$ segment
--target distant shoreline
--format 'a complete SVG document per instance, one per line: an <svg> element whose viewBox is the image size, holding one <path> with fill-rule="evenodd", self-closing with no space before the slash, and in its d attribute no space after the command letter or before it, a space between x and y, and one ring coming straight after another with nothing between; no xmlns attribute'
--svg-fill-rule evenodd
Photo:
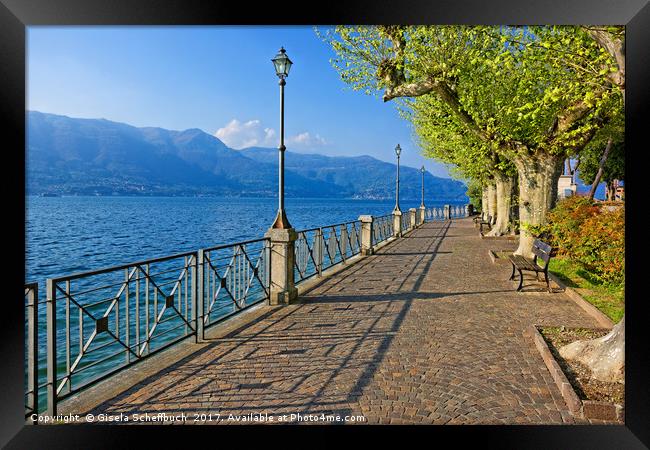
<svg viewBox="0 0 650 450"><path fill-rule="evenodd" d="M78 195L58 194L54 196L38 194L27 194L24 198L119 198L189 198L224 199L233 200L237 199L272 200L277 200L277 197L257 196L237 196L215 195L204 195L200 196L194 195L148 195L144 194L134 195L98 195L82 194ZM287 195L286 200L330 200L353 201L370 201L385 202L394 201L394 198L368 198L346 197L288 197ZM441 199L428 200L438 203L442 202L461 203L467 203L469 199L452 199L445 198ZM401 201L409 203L416 202L420 202L421 198L401 198Z"/></svg>

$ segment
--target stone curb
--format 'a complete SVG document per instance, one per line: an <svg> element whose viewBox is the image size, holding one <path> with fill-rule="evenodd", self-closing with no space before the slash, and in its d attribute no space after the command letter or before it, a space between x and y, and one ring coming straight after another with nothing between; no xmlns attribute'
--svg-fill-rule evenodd
<svg viewBox="0 0 650 450"><path fill-rule="evenodd" d="M482 233L479 230L479 235L481 239L487 240L506 241L514 241L518 239L518 236L514 235L498 236L487 236Z"/></svg>
<svg viewBox="0 0 650 450"><path fill-rule="evenodd" d="M576 416L581 417L581 410L582 404L563 372L559 365L551 353L543 338L537 329L535 325L531 325L524 330L524 336L532 339L543 360L561 394L564 399L567 406L571 413Z"/></svg>
<svg viewBox="0 0 650 450"><path fill-rule="evenodd" d="M615 325L612 320L592 304L585 300L573 289L567 286L555 275L549 272L549 279L553 281L558 287L564 289L565 294L570 298L588 314L596 320L600 326L610 329Z"/></svg>
<svg viewBox="0 0 650 450"><path fill-rule="evenodd" d="M624 409L622 405L600 401L584 400L580 400L564 373L555 359L539 331L535 325L531 325L522 332L524 336L532 339L543 360L562 396L570 412L576 417L596 422L603 421L611 421L624 422Z"/></svg>

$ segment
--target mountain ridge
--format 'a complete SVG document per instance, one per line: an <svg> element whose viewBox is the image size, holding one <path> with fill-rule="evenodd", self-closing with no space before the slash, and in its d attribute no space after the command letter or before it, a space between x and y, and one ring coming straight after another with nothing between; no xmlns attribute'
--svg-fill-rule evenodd
<svg viewBox="0 0 650 450"><path fill-rule="evenodd" d="M27 194L92 195L159 195L182 196L277 197L277 149L254 147L238 150L230 148L216 137L197 128L182 130L169 130L158 127L138 127L105 119L75 118L29 110L27 120ZM285 156L285 193L289 196L382 199L394 198L395 165L366 155L354 156L334 156L286 151ZM459 181L436 177L427 172L425 176L425 190L436 193L439 200L465 199L466 186ZM420 199L420 173L418 169L401 166L400 196L405 199Z"/></svg>

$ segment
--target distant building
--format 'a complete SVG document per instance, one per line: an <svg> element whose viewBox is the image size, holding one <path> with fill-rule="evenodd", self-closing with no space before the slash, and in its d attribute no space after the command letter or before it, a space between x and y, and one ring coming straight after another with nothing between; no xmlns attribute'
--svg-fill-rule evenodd
<svg viewBox="0 0 650 450"><path fill-rule="evenodd" d="M614 180L612 184L613 189L614 193L613 198L614 201L624 201L625 199L625 193L624 182L621 180Z"/></svg>
<svg viewBox="0 0 650 450"><path fill-rule="evenodd" d="M573 182L574 177L571 175L561 175L558 181L558 198L562 199L576 194L577 188L577 184Z"/></svg>

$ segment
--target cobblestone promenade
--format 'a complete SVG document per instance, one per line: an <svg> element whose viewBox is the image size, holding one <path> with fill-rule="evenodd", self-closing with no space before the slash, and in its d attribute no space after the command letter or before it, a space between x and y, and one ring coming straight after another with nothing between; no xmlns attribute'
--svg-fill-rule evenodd
<svg viewBox="0 0 650 450"><path fill-rule="evenodd" d="M363 415L368 423L477 424L575 423L539 354L521 333L530 324L598 327L596 322L562 293L545 293L543 283L527 282L529 292L515 293L516 283L508 280L511 265L492 264L486 250L513 247L509 243L480 239L470 219L429 223L323 282L293 306L261 308L248 323L223 338L212 340L208 345L94 409L94 413L220 413L222 419L230 414L316 414Z"/></svg>

